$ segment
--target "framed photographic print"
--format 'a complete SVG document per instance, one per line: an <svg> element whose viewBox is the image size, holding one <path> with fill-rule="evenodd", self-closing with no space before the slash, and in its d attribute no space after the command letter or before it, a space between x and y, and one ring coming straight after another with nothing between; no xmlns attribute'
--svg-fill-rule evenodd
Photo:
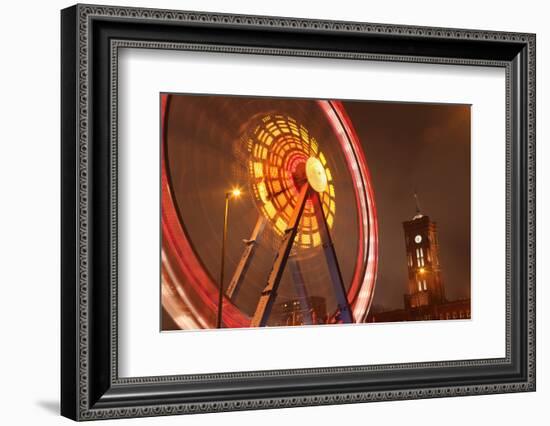
<svg viewBox="0 0 550 426"><path fill-rule="evenodd" d="M75 420L131 417L527 391L535 390L535 38L530 34L83 5L61 11L62 42L62 414Z"/></svg>

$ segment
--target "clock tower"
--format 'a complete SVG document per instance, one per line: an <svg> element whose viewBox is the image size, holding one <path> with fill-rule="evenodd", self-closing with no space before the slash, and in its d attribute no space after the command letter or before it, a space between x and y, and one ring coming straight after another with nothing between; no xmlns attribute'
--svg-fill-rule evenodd
<svg viewBox="0 0 550 426"><path fill-rule="evenodd" d="M436 223L431 221L429 217L421 213L417 195L415 192L416 213L412 220L403 222L407 260L408 278L408 288L405 297L405 309L412 309L435 304L440 304L446 301L439 260L439 249Z"/></svg>

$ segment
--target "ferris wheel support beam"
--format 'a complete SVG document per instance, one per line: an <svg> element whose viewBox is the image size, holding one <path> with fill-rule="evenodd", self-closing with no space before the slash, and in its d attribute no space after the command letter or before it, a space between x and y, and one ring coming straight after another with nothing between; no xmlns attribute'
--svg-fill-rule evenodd
<svg viewBox="0 0 550 426"><path fill-rule="evenodd" d="M309 298L307 290L305 284L301 268L299 262L295 259L295 255L291 254L288 261L289 266L292 276L298 297L301 302L302 310L304 313L304 321L306 325L313 325L313 319L312 314L309 303Z"/></svg>
<svg viewBox="0 0 550 426"><path fill-rule="evenodd" d="M257 245L258 245L258 240L263 232L267 221L264 216L260 216L257 221L249 240L243 240L245 248L228 287L226 291L226 296L233 301L237 298L240 288L252 259Z"/></svg>
<svg viewBox="0 0 550 426"><path fill-rule="evenodd" d="M334 246L323 210L320 196L318 192L312 191L313 193L311 198L313 203L313 208L318 223L321 240L334 292L341 321L345 323L354 323L351 307L350 307L337 258Z"/></svg>
<svg viewBox="0 0 550 426"><path fill-rule="evenodd" d="M306 183L301 187L296 206L289 221L283 237L282 242L276 255L272 269L269 275L267 284L262 292L255 312L250 324L251 327L261 327L266 326L277 295L277 291L293 244L299 227L299 223L310 192L310 186Z"/></svg>

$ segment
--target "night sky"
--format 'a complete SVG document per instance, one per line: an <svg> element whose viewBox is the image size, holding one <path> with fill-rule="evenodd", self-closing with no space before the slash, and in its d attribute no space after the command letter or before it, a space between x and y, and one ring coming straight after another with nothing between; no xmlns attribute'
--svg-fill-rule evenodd
<svg viewBox="0 0 550 426"><path fill-rule="evenodd" d="M366 102L343 102L364 149L374 188L379 228L379 255L378 276L373 304L382 309L402 308L407 284L406 256L402 221L411 220L415 213L414 190L418 193L423 214L430 216L438 225L442 273L448 300L470 297L470 107L461 105ZM351 177L324 116L312 100L177 95L172 97L167 124L167 156L171 182L183 224L206 270L216 281L219 271L224 192L236 184L243 187L245 196L231 205L227 253L227 274L232 275L243 249L242 239L248 237L259 215L246 184L248 177L246 154L241 148L240 135L250 122L267 113L281 111L289 114L307 127L326 154L336 179L336 210L333 237L344 280L350 281L357 244L357 216L352 207L354 200ZM245 282L246 291L242 291L238 306L249 315L253 312L271 266L278 242L273 243L273 236L266 232ZM312 294L327 298L327 307L335 306L326 282L326 267L314 257L305 254L301 265ZM279 294L282 300L296 297L291 277L285 272Z"/></svg>
<svg viewBox="0 0 550 426"><path fill-rule="evenodd" d="M345 106L364 147L374 187L377 206L379 229L379 269L373 304L386 309L403 308L403 295L406 291L407 273L404 237L402 221L411 220L415 213L414 191L417 191L422 212L437 223L440 246L440 258L447 299L451 300L470 297L470 106L464 105L401 103L346 102Z"/></svg>

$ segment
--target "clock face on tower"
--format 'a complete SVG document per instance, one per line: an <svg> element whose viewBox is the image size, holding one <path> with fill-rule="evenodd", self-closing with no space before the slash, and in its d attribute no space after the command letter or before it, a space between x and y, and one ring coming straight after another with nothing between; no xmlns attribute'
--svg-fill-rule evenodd
<svg viewBox="0 0 550 426"><path fill-rule="evenodd" d="M420 235L416 235L414 239L415 243L420 244L422 241L422 236Z"/></svg>

